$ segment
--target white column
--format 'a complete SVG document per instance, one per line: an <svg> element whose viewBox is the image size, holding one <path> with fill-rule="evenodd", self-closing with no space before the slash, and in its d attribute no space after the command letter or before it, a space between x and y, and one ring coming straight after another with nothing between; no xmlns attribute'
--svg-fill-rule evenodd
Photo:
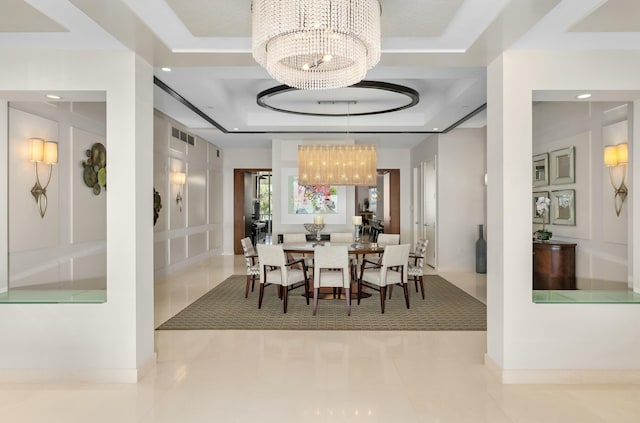
<svg viewBox="0 0 640 423"><path fill-rule="evenodd" d="M0 196L0 294L8 290L8 229L8 194L9 190L8 181L8 102L5 100L0 100L0 185L2 194Z"/></svg>

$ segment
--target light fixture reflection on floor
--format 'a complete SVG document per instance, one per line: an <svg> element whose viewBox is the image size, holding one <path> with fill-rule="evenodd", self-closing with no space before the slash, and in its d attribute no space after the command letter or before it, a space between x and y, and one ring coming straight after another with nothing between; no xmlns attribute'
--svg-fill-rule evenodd
<svg viewBox="0 0 640 423"><path fill-rule="evenodd" d="M33 138L29 140L29 157L30 161L34 162L34 166L36 181L30 192L38 205L41 218L44 218L47 208L47 202L48 202L46 190L51 180L53 165L58 163L58 146L57 142L49 141L39 138ZM43 186L40 180L38 168L38 163L43 163L49 165L47 181Z"/></svg>
<svg viewBox="0 0 640 423"><path fill-rule="evenodd" d="M295 88L306 90L332 89L350 86L364 79L367 70L375 66L380 60L380 23L381 7L378 0L335 0L329 1L307 0L290 0L286 2L275 0L252 0L252 51L254 59L269 72L272 77L282 83Z"/></svg>
<svg viewBox="0 0 640 423"><path fill-rule="evenodd" d="M377 166L376 145L299 145L298 150L298 185L376 185L377 179L376 170Z"/></svg>
<svg viewBox="0 0 640 423"><path fill-rule="evenodd" d="M604 150L604 165L609 168L610 180L615 192L614 197L614 204L617 217L621 212L623 204L628 194L628 189L625 184L628 161L628 143L620 143L622 144L606 146Z"/></svg>

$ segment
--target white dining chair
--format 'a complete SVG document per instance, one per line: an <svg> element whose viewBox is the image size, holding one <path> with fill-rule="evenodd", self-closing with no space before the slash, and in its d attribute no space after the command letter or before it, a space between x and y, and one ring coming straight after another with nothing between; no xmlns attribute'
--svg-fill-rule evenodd
<svg viewBox="0 0 640 423"><path fill-rule="evenodd" d="M349 258L348 245L340 245L338 246L316 246L314 249L314 283L313 306L313 315L316 315L318 304L318 299L319 289L323 287L328 287L346 289L347 315L350 316L351 310L351 266Z"/></svg>
<svg viewBox="0 0 640 423"><path fill-rule="evenodd" d="M287 262L282 244L271 245L263 244L258 244L257 248L258 252L258 258L260 265L260 287L258 308L261 309L265 286L272 285L277 285L281 287L281 296L283 303L283 312L287 314L288 292L299 287L304 287L307 305L309 305L309 282L307 274L307 268L303 259L298 260L291 262ZM292 267L297 264L301 266L299 268Z"/></svg>
<svg viewBox="0 0 640 423"><path fill-rule="evenodd" d="M286 233L284 234L283 235L283 242L288 244L297 243L304 244L307 242L306 235L305 233Z"/></svg>
<svg viewBox="0 0 640 423"><path fill-rule="evenodd" d="M400 235L398 234L390 234L380 233L377 238L377 244L380 246L394 245L398 245L400 242Z"/></svg>
<svg viewBox="0 0 640 423"><path fill-rule="evenodd" d="M349 243L349 244L354 242L354 237L353 233L349 232L338 232L334 233L330 233L330 242L335 243ZM352 257L350 261L351 267L351 271L353 280L357 280L357 268L359 264L359 256L355 254L355 257Z"/></svg>
<svg viewBox="0 0 640 423"><path fill-rule="evenodd" d="M243 250L245 259L246 267L246 273L247 275L245 289L245 298L248 298L249 287L251 284L251 292L255 291L254 290L254 286L256 278L260 275L260 270L258 261L257 252L253 245L250 237L246 237L241 239L241 243Z"/></svg>
<svg viewBox="0 0 640 423"><path fill-rule="evenodd" d="M388 234L380 233L377 238L377 245L381 247L385 247L388 245L398 245L400 242L400 234ZM361 266L365 262L375 260L380 265L381 255L378 254L374 259L371 255L363 257L363 263L360 263Z"/></svg>
<svg viewBox="0 0 640 423"><path fill-rule="evenodd" d="M407 284L407 276L406 267L408 266L409 244L402 244L400 245L390 245L386 246L383 254L380 263L371 264L371 262L367 262L363 263L361 273L358 282L358 304L360 304L361 294L363 285L380 292L381 313L384 313L385 309L386 288L392 285L401 285L404 291L406 306L408 310L410 308Z"/></svg>
<svg viewBox="0 0 640 423"><path fill-rule="evenodd" d="M306 233L284 233L283 236L283 242L286 244L296 244L305 245L307 242ZM289 261L300 260L298 259L303 258L308 269L312 269L313 265L313 258L309 257L304 254L297 254L289 253L288 256Z"/></svg>
<svg viewBox="0 0 640 423"><path fill-rule="evenodd" d="M353 233L349 232L339 232L333 233L334 232L330 233L330 242L334 243L351 243L355 240L354 239Z"/></svg>
<svg viewBox="0 0 640 423"><path fill-rule="evenodd" d="M412 278L415 284L416 293L418 290L418 285L419 285L423 301L425 298L425 294L423 280L424 266L426 250L429 241L425 239L417 240L415 252L410 256L410 262L408 263L407 276Z"/></svg>

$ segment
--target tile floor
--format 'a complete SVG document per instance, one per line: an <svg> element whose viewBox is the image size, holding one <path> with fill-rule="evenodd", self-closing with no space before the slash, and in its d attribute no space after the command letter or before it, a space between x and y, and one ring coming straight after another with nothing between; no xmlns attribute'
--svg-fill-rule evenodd
<svg viewBox="0 0 640 423"><path fill-rule="evenodd" d="M582 385L500 385L483 364L486 332L357 332L239 331L158 331L156 335L158 362L155 370L136 385L120 384L0 384L0 420L8 422L175 423L212 422L396 422L447 423L451 422L532 423L640 422L640 386ZM242 257L217 257L158 281L156 288L156 324L161 323L233 273L243 273ZM484 277L473 274L452 273L442 275L482 300L487 297ZM255 292L247 301L258 300Z"/></svg>

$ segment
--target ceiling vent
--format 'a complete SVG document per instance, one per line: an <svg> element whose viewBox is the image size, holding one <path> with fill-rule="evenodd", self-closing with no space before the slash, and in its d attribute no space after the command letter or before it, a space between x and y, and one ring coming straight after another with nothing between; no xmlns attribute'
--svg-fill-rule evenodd
<svg viewBox="0 0 640 423"><path fill-rule="evenodd" d="M195 140L194 136L182 131L175 127L172 127L172 137L173 137L182 141L190 145L195 146Z"/></svg>

